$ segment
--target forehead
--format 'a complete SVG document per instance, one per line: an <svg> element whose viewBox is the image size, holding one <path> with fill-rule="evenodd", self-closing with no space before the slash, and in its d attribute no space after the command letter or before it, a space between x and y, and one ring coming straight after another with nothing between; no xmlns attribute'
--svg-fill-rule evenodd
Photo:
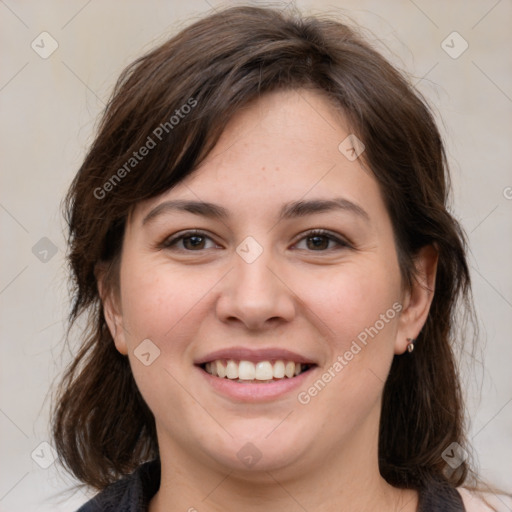
<svg viewBox="0 0 512 512"><path fill-rule="evenodd" d="M228 211L245 212L248 216L279 206L281 214L283 204L301 200L343 198L356 204L363 202L378 203L380 196L375 177L361 166L362 158L351 159L347 157L343 143L350 134L342 115L322 93L308 90L270 92L243 108L231 119L215 147L198 168L169 191L138 206L137 217L144 218L155 205L170 199L187 199L199 202L213 202L224 205Z"/></svg>

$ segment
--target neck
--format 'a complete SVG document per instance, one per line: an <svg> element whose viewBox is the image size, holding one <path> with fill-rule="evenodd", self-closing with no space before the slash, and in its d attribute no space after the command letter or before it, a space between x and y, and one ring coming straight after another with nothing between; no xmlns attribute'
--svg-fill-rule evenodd
<svg viewBox="0 0 512 512"><path fill-rule="evenodd" d="M378 469L376 432L359 432L361 440L365 440L365 444L359 442L347 443L345 447L331 451L331 456L320 458L313 454L310 459L301 461L301 468L294 465L270 471L251 471L250 473L216 467L195 459L189 451L173 443L160 442L161 468L161 482L160 489L150 503L149 512L173 512L181 511L220 512L235 510L254 512L311 510L336 511L343 510L416 512L418 500L416 491L393 488L381 476ZM369 436L376 441L368 444Z"/></svg>

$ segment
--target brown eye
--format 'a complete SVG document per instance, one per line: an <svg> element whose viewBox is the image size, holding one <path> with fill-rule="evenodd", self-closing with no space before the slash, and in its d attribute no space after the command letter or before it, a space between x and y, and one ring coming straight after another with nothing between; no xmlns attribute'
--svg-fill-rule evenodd
<svg viewBox="0 0 512 512"><path fill-rule="evenodd" d="M165 240L160 246L167 249L174 248L178 250L193 252L194 251L198 251L210 248L205 246L207 240L211 240L211 238L202 232L190 231L171 237Z"/></svg>
<svg viewBox="0 0 512 512"><path fill-rule="evenodd" d="M331 242L335 244L331 249L340 248L346 248L350 247L350 244L326 231L322 230L315 230L305 234L307 235L300 240L306 240L306 246L308 250L319 252L325 252L326 249L329 249L329 245Z"/></svg>
<svg viewBox="0 0 512 512"><path fill-rule="evenodd" d="M328 237L316 235L314 236L307 237L308 242L311 241L311 244L308 245L308 248L313 249L327 249L330 241Z"/></svg>
<svg viewBox="0 0 512 512"><path fill-rule="evenodd" d="M184 247L188 249L196 249L198 248L203 249L204 243L204 238L206 238L199 235L194 235L192 236L184 237L182 238Z"/></svg>

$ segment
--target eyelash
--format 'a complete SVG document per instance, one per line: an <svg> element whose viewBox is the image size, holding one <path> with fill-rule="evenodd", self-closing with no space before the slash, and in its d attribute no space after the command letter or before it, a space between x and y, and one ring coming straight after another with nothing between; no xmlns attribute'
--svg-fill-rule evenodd
<svg viewBox="0 0 512 512"><path fill-rule="evenodd" d="M202 231L198 230L190 230L167 238L157 247L160 249L171 249L178 242L184 239L190 238L194 236L199 236L212 240L212 238ZM338 246L338 248L354 248L347 241L343 240L324 229L314 229L304 234L296 243L298 243L305 239L317 236L321 236L326 238L330 241L334 241ZM186 252L201 252L207 249L200 249L196 251L185 249L178 249L179 251ZM327 252L334 249L317 250L312 250L308 252Z"/></svg>

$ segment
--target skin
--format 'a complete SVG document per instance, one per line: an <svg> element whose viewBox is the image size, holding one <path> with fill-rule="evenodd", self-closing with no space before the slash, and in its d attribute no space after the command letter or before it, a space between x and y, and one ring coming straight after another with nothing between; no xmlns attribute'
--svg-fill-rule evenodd
<svg viewBox="0 0 512 512"><path fill-rule="evenodd" d="M137 205L128 219L121 259L119 295L102 290L106 317L118 351L128 356L138 387L155 416L162 463L162 485L150 505L150 512L196 509L202 511L391 510L416 511L417 492L390 487L379 474L377 460L380 405L384 383L394 355L406 352L408 338L416 338L426 319L434 290L437 255L433 248L426 246L417 259L418 279L411 290L403 288L391 223L375 178L361 167L361 158L351 162L337 148L350 132L322 93L300 90L266 94L233 117L214 150L195 172L163 195ZM374 325L397 302L403 307L308 404L299 403L296 391L267 403L243 403L217 394L193 365L194 360L214 350L235 346L290 349L313 359L318 364L299 391L307 390L350 346L364 329ZM369 219L350 211L335 210L279 221L278 212L285 202L342 197L362 207ZM155 207L173 198L214 202L230 211L230 216L222 220L170 210L142 221ZM264 250L256 260L248 264L235 250L247 236L252 236ZM160 355L148 367L140 363L133 351L146 338L160 349ZM171 247L161 247L171 235L191 229L204 230L206 238L196 239L197 247L183 239ZM262 459L248 468L236 454L249 441L258 449ZM351 245L345 247L322 237L315 246L307 231L323 228Z"/></svg>

